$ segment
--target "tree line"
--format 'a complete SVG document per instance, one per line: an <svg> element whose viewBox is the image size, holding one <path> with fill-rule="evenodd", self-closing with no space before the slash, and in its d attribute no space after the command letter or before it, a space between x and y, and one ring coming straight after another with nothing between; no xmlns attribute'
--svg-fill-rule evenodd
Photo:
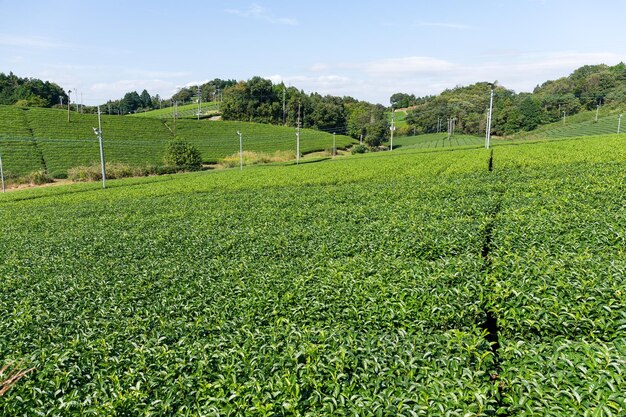
<svg viewBox="0 0 626 417"><path fill-rule="evenodd" d="M55 105L61 104L62 101L67 103L67 95L63 89L57 84L35 78L21 78L12 73L6 74L0 72L0 104L9 105L18 105L28 107L51 107Z"/></svg>
<svg viewBox="0 0 626 417"><path fill-rule="evenodd" d="M389 133L389 124L385 106L357 100L348 96L341 97L329 95L323 96L317 93L308 94L292 86L286 87L284 83L274 84L269 80L257 76L245 81L241 81L225 89L220 109L224 120L238 120L316 129L332 133L348 135L356 139L361 139L371 146L379 146Z"/></svg>
<svg viewBox="0 0 626 417"><path fill-rule="evenodd" d="M596 109L598 105L616 108L626 104L626 64L620 63L614 66L600 65L589 65L581 67L568 76L546 82L536 87L532 93L517 93L504 87L496 85L494 91L494 100L492 120L492 134L497 135L509 135L519 131L527 131L532 130L543 124L555 122L565 115L571 115L582 111ZM389 98L393 108L407 108L407 131L418 133L432 133L447 129L447 119L455 118L455 131L468 134L481 134L485 132L491 87L489 83L483 82L468 86L449 89L436 96L417 97L403 93L396 93Z"/></svg>

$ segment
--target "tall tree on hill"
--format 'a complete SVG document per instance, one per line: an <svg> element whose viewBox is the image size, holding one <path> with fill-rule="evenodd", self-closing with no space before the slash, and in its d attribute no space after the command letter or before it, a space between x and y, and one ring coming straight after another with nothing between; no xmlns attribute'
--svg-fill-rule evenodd
<svg viewBox="0 0 626 417"><path fill-rule="evenodd" d="M172 97L172 100L176 101L180 103L184 103L190 101L193 96L196 95L196 91L195 91L190 87L180 88Z"/></svg>
<svg viewBox="0 0 626 417"><path fill-rule="evenodd" d="M140 95L141 106L145 109L150 109L152 106L152 99L150 95L145 88Z"/></svg>
<svg viewBox="0 0 626 417"><path fill-rule="evenodd" d="M390 103L393 108L397 109L402 108L406 108L412 106L416 104L416 99L415 95L411 94L399 93L394 93L390 98Z"/></svg>
<svg viewBox="0 0 626 417"><path fill-rule="evenodd" d="M142 102L139 94L135 91L131 92L127 92L124 97L120 102L120 108L123 113L131 113L135 111L142 106Z"/></svg>

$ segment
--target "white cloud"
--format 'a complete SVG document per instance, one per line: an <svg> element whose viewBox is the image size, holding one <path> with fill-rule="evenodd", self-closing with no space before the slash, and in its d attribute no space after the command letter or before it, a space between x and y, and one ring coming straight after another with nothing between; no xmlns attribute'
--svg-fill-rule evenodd
<svg viewBox="0 0 626 417"><path fill-rule="evenodd" d="M287 17L276 17L272 14L265 8L257 4L253 4L246 9L226 9L225 12L246 18L252 18L258 20L264 21L273 24L278 24L294 26L298 24L298 21L296 19Z"/></svg>
<svg viewBox="0 0 626 417"><path fill-rule="evenodd" d="M316 63L311 66L310 71L315 72L320 72L327 71L329 68L330 67L326 64L320 63Z"/></svg>
<svg viewBox="0 0 626 417"><path fill-rule="evenodd" d="M418 57L414 56L410 57L392 58L373 61L356 66L365 72L377 76L404 76L425 75L438 74L444 71L448 71L455 67L453 64L447 61L431 57Z"/></svg>
<svg viewBox="0 0 626 417"><path fill-rule="evenodd" d="M0 34L0 45L9 46L25 47L46 48L61 48L69 46L46 38L31 36L14 35L6 34Z"/></svg>
<svg viewBox="0 0 626 417"><path fill-rule="evenodd" d="M439 94L445 89L468 85L478 82L496 80L505 87L517 91L531 91L536 85L548 80L566 76L580 66L604 63L611 66L623 60L623 56L612 53L555 52L540 54L506 53L500 56L492 56L490 61L468 63L448 61L432 57L398 57L353 64L340 64L333 66L322 63L314 64L306 73L295 75L274 75L269 78L274 82L284 82L310 92L318 92L322 94L349 95L359 99L388 104L388 97L397 92L411 93L421 96ZM332 73L321 75L317 73L322 70Z"/></svg>
<svg viewBox="0 0 626 417"><path fill-rule="evenodd" d="M145 88L151 95L158 94L164 97L169 97L177 91L175 83L168 81L157 79L126 79L105 83L97 83L93 84L88 88L88 92L91 97L97 97L96 102L103 102L109 99L117 99L122 97L125 93L133 91L141 92Z"/></svg>
<svg viewBox="0 0 626 417"><path fill-rule="evenodd" d="M306 92L316 92L323 95L327 94L336 95L343 95L350 91L353 81L350 77L341 75L300 75L284 76L276 74L264 77L269 79L275 84L283 82L289 86L293 86Z"/></svg>
<svg viewBox="0 0 626 417"><path fill-rule="evenodd" d="M186 88L195 86L199 86L207 83L211 80L208 79L204 79L206 80L196 81L192 81L188 82L183 85L175 87L178 89L182 88Z"/></svg>
<svg viewBox="0 0 626 417"><path fill-rule="evenodd" d="M123 71L126 75L134 78L147 79L175 78L181 79L179 78L189 77L190 73L186 71L160 71L150 70L132 69L128 69Z"/></svg>

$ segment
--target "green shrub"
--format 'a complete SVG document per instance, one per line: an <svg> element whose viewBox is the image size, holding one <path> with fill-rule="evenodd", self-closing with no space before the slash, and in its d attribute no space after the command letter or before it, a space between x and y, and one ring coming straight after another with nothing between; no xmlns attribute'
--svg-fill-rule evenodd
<svg viewBox="0 0 626 417"><path fill-rule="evenodd" d="M164 161L165 165L176 167L180 167L189 170L197 170L201 168L202 164L202 158L199 150L193 145L182 139L177 137L177 138L169 142L165 150Z"/></svg>
<svg viewBox="0 0 626 417"><path fill-rule="evenodd" d="M360 144L353 146L351 149L351 154L362 154L367 152L368 150L367 146L362 144Z"/></svg>

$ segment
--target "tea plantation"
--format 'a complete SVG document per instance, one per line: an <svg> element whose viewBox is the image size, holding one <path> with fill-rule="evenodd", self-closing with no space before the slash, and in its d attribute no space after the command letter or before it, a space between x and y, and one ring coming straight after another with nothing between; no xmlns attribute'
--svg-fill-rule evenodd
<svg viewBox="0 0 626 417"><path fill-rule="evenodd" d="M102 115L104 147L107 162L122 162L133 166L162 165L166 143L177 135L196 145L201 152L204 163L215 163L227 156L239 151L239 138L236 132L240 131L243 135L245 151L270 152L296 149L296 137L294 128L242 122L215 122L191 120L180 120L174 125L173 121L147 117L113 116ZM71 122L67 122L67 112L62 110L37 108L22 108L0 105L0 153L3 159L5 173L9 176L20 176L42 168L53 177L63 177L69 168L100 162L98 141L92 129L98 126L97 115L70 113ZM331 148L333 141L332 134L303 128L301 135L301 153L307 153ZM354 142L350 137L337 135L337 146L343 148Z"/></svg>
<svg viewBox="0 0 626 417"><path fill-rule="evenodd" d="M273 166L113 181L105 191L90 183L1 194L0 275L0 362L25 358L24 367L36 368L0 398L0 416L54 415L357 416L614 416L626 415L626 168L626 137L615 135L483 149L400 150L291 166Z"/></svg>

